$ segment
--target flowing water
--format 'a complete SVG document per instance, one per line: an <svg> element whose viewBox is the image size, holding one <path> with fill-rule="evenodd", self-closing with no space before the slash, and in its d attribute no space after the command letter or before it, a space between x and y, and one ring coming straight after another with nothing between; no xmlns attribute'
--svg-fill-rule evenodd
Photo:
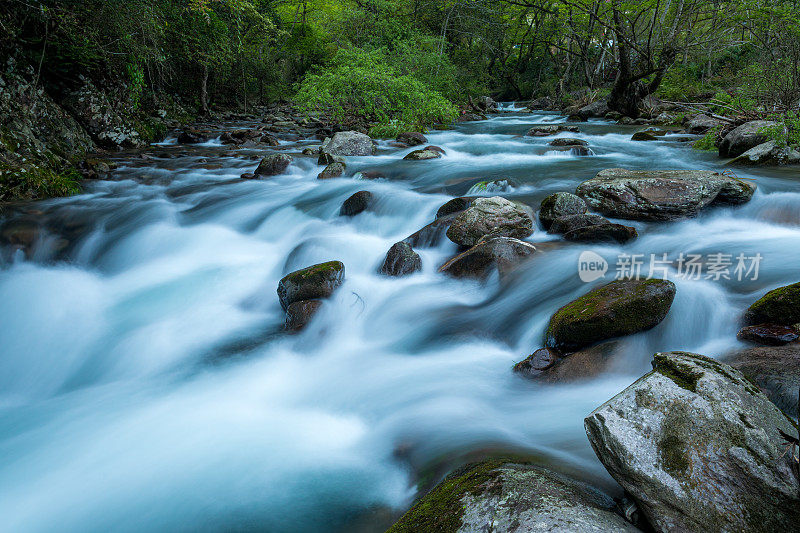
<svg viewBox="0 0 800 533"><path fill-rule="evenodd" d="M800 242L800 181L795 170L737 172L760 187L749 205L711 210L696 219L664 224L635 223L641 238L625 246L567 244L546 250L501 283L495 276L482 283L446 278L435 270L457 250L451 242L421 250L423 272L401 279L385 278L376 273L389 247L432 220L439 205L486 179L512 180L499 194L534 205L551 192L568 191L603 168L720 168L716 157L693 151L675 135L656 142L630 142L631 128L594 120L568 136L586 139L596 155L583 157L548 150L547 140L520 137L532 124L562 122L558 115L509 113L428 135L431 143L445 148L448 156L432 161L400 161L407 151L382 143L374 157L348 158L348 173L373 169L386 178L317 180L316 159L298 155L307 140L280 146L297 156L287 175L263 180L241 180L237 176L254 168L263 150L225 148L217 141L185 148L169 141L150 150L152 160L125 153L112 180L92 182L84 195L21 206L3 224L34 223L45 226L31 250L3 247L0 280L0 531L164 531L241 530L272 531L379 531L412 502L419 473L438 461L478 450L510 449L529 453L615 493L617 489L591 451L582 426L584 416L648 369L654 351L680 349L718 356L739 345L735 335L741 310L767 289L796 281ZM677 296L667 319L655 329L618 342L611 370L600 377L569 384L544 385L515 376L510 367L540 346L549 316L560 306L590 289L577 275L578 255L590 248L609 260L611 278L619 254L762 254L758 279L677 280ZM289 271L335 258L346 263L346 281L301 335L282 335L283 316L276 294L277 281ZM349 219L337 216L342 201L358 190L371 190L379 199L373 210ZM535 243L556 239L539 229L528 240Z"/></svg>

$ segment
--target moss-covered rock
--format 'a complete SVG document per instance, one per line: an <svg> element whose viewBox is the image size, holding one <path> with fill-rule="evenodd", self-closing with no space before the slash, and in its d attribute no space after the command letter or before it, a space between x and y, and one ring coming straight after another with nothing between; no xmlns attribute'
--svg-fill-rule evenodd
<svg viewBox="0 0 800 533"><path fill-rule="evenodd" d="M293 162L293 158L291 155L282 153L277 153L275 154L271 154L263 158L254 173L256 177L265 176L274 176L284 173L288 167Z"/></svg>
<svg viewBox="0 0 800 533"><path fill-rule="evenodd" d="M446 533L490 531L496 533L507 533L527 531L596 532L633 532L640 531L614 512L614 500L597 489L579 481L534 465L497 459L467 465L455 471L421 499L390 528L387 533Z"/></svg>
<svg viewBox="0 0 800 533"><path fill-rule="evenodd" d="M422 268L420 256L413 249L408 243L402 241L395 244L390 248L380 269L381 273L389 276L398 277L408 275L418 271Z"/></svg>
<svg viewBox="0 0 800 533"><path fill-rule="evenodd" d="M327 165L323 171L318 174L317 179L323 180L326 179L332 179L340 177L344 175L346 168L345 163L338 162L334 162Z"/></svg>
<svg viewBox="0 0 800 533"><path fill-rule="evenodd" d="M409 153L402 158L405 160L410 160L417 161L422 160L437 159L442 157L442 153L436 150L426 148L426 149L415 150Z"/></svg>
<svg viewBox="0 0 800 533"><path fill-rule="evenodd" d="M617 280L593 290L559 309L551 318L546 334L545 345L563 352L572 352L604 340L635 333L655 327L665 318L670 308L676 292L675 286L671 281L655 279L635 280Z"/></svg>
<svg viewBox="0 0 800 533"><path fill-rule="evenodd" d="M277 291L282 308L286 311L290 304L298 301L328 298L343 283L345 275L345 268L343 263L339 261L331 261L307 267L289 274L280 280Z"/></svg>
<svg viewBox="0 0 800 533"><path fill-rule="evenodd" d="M769 292L750 306L745 314L745 320L748 325L767 323L791 326L800 322L800 282L775 289Z"/></svg>
<svg viewBox="0 0 800 533"><path fill-rule="evenodd" d="M592 447L608 471L636 501L641 511L656 531L699 531L713 533L740 531L767 532L796 530L800 519L800 499L798 495L798 480L793 470L792 461L785 452L780 431L795 435L794 425L741 372L708 357L682 352L656 353L652 371L599 407L585 419L585 427Z"/></svg>

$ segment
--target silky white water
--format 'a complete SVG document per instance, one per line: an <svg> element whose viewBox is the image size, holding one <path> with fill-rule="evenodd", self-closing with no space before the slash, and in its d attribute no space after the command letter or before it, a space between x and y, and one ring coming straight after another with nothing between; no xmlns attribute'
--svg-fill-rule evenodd
<svg viewBox="0 0 800 533"><path fill-rule="evenodd" d="M448 154L434 161L401 161L405 152L382 142L375 157L349 158L347 171L380 170L386 180L316 180L316 160L298 155L308 141L283 146L296 157L287 175L252 182L238 179L265 151L231 149L214 142L190 149L166 142L152 151L173 150L177 157L143 161L127 154L111 180L91 183L84 195L35 203L7 214L4 219L44 220L48 228L29 254L4 247L0 281L0 531L342 531L364 516L399 513L413 501L418 471L442 459L484 449L510 449L532 453L612 492L617 489L591 451L582 426L584 416L647 370L654 351L681 349L717 357L740 345L735 337L741 312L765 290L797 281L800 251L800 182L795 171L737 171L760 186L752 201L741 207L711 209L695 219L671 223L634 223L641 237L625 246L567 244L542 253L501 283L495 276L482 283L447 278L435 271L457 248L451 243L420 250L424 272L396 280L376 274L389 246L431 222L439 206L483 179L511 179L516 184L502 195L535 205L550 192L571 190L603 168L720 168L720 161L672 139L638 143L628 140L634 130L599 121L580 125L583 133L561 135L588 140L595 157L548 153L548 140L520 137L532 124L564 120L556 115L507 114L427 136ZM611 262L610 281L618 254L761 254L758 280L676 280L677 296L667 319L654 329L619 342L611 373L586 381L546 386L514 375L510 367L539 347L549 317L557 308L602 282L584 284L577 275L578 255L590 248ZM275 293L279 278L292 270L335 258L346 264L346 281L301 335L282 334L284 316ZM371 190L379 200L372 210L350 219L337 216L343 200L358 190ZM539 229L528 240L535 243L556 239ZM366 530L381 531L386 522L367 519Z"/></svg>

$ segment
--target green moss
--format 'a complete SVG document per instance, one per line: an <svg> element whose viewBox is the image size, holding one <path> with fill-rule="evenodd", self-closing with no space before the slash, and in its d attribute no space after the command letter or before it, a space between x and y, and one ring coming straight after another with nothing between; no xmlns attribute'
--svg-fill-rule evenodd
<svg viewBox="0 0 800 533"><path fill-rule="evenodd" d="M342 262L338 261L331 261L319 264L308 267L289 274L282 280L297 282L304 282L316 279L327 279L330 274L336 274L344 270L344 266Z"/></svg>
<svg viewBox="0 0 800 533"><path fill-rule="evenodd" d="M688 450L684 445L684 441L676 435L672 434L665 434L659 439L658 444L659 454L664 470L674 477L684 477L691 466L691 461Z"/></svg>
<svg viewBox="0 0 800 533"><path fill-rule="evenodd" d="M708 131L704 136L697 140L692 145L694 149L705 151L716 151L717 147L716 142L718 137L719 127L715 127Z"/></svg>
<svg viewBox="0 0 800 533"><path fill-rule="evenodd" d="M438 485L427 495L421 499L390 528L386 533L448 533L457 531L461 525L464 511L461 501L466 494L478 495L483 493L500 490L500 484L487 484L497 475L494 471L508 461L498 459L479 463L469 464L454 472Z"/></svg>
<svg viewBox="0 0 800 533"><path fill-rule="evenodd" d="M692 392L697 392L697 384L699 380L704 374L695 370L691 365L682 362L673 357L668 354L660 353L656 353L652 364L655 371L669 378L682 388Z"/></svg>
<svg viewBox="0 0 800 533"><path fill-rule="evenodd" d="M748 323L752 324L763 323L771 323L790 326L800 321L800 282L783 287L777 288L769 292L750 306L745 317Z"/></svg>
<svg viewBox="0 0 800 533"><path fill-rule="evenodd" d="M25 166L16 166L0 163L0 200L5 201L21 199L38 199L51 197L66 196L77 194L80 190L79 182L81 178L80 174L74 168L60 169L55 169L44 166L29 165Z"/></svg>

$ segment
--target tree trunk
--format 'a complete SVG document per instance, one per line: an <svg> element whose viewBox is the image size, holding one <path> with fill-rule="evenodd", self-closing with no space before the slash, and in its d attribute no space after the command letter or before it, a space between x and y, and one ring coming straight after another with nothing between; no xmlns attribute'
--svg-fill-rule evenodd
<svg viewBox="0 0 800 533"><path fill-rule="evenodd" d="M200 92L200 96L201 114L205 116L209 114L208 101L208 94L207 87L209 74L209 70L208 65L203 65L203 72L201 82Z"/></svg>

